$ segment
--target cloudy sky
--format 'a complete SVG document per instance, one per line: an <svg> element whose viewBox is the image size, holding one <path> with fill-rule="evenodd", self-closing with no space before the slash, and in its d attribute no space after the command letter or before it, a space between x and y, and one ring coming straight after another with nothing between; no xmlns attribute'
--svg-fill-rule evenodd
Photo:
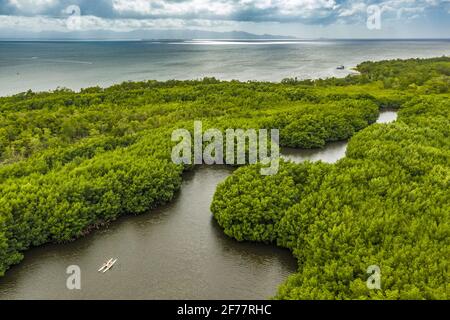
<svg viewBox="0 0 450 320"><path fill-rule="evenodd" d="M261 34L265 33L310 38L324 37L333 38L384 38L388 37L409 38L450 38L450 0L263 0L0 0L0 37L13 33L19 37L30 32L53 31L63 32L88 31L93 35L100 30L124 32L134 30L157 29L196 29L214 31L225 31L238 30Z"/></svg>

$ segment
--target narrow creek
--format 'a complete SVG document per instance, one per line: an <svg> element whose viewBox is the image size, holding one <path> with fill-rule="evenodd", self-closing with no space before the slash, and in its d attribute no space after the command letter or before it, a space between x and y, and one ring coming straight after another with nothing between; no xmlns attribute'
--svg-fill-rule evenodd
<svg viewBox="0 0 450 320"><path fill-rule="evenodd" d="M296 270L296 262L289 251L274 246L255 243L240 243L225 236L212 217L209 207L217 185L232 173L233 169L223 166L204 166L184 175L181 191L171 204L143 215L122 217L110 225L72 243L58 245L52 244L31 249L25 253L25 258L19 265L12 267L0 281L0 299L261 299L273 296L279 284ZM346 142L329 143L324 149L306 150L282 148L283 157L298 162L307 160L333 162L345 156ZM66 268L70 265L78 265L81 269L81 290L67 290L66 285ZM109 257L118 257L118 261L111 272L97 273L98 267ZM384 123L394 121L397 116L395 111L382 111L377 122Z"/></svg>

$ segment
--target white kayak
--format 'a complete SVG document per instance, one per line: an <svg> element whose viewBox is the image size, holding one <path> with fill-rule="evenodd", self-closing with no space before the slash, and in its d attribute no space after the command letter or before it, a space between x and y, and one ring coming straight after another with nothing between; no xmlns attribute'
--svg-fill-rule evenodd
<svg viewBox="0 0 450 320"><path fill-rule="evenodd" d="M102 265L100 269L98 269L98 273L99 272L103 271L107 266L108 268L108 266L113 260L113 258L110 259Z"/></svg>
<svg viewBox="0 0 450 320"><path fill-rule="evenodd" d="M108 264L106 268L103 270L103 273L107 272L111 267L112 269L112 267L117 261L117 259L114 260Z"/></svg>

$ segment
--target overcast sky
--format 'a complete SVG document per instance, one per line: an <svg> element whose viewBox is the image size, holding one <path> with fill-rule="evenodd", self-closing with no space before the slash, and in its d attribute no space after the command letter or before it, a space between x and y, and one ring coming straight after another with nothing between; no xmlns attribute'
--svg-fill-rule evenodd
<svg viewBox="0 0 450 320"><path fill-rule="evenodd" d="M332 38L384 38L388 37L411 38L450 38L450 0L368 0L364 1L358 0L0 0L0 37L13 31L18 37L28 32L51 31L70 32L74 30L88 31L92 34L99 30L126 31L144 29L197 29L215 31L223 31L240 30L260 34L265 33L295 36L305 38L327 37ZM380 13L380 23L376 25L377 13ZM73 17L80 14L80 19Z"/></svg>

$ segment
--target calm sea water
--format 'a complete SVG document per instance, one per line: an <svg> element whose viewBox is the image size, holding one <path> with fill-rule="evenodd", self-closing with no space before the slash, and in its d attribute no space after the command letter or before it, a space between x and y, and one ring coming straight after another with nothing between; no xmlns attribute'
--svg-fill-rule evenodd
<svg viewBox="0 0 450 320"><path fill-rule="evenodd" d="M335 76L344 76L352 72L349 68L363 61L416 57L428 57L450 55L450 40L368 41L241 41L198 41L68 42L0 42L0 95L9 95L31 89L37 91L53 89L60 86L76 89L97 85L105 86L130 80L145 80L190 79L206 77L213 77L224 79L279 81L287 77L297 77L301 79ZM336 70L337 65L344 65L346 70Z"/></svg>

